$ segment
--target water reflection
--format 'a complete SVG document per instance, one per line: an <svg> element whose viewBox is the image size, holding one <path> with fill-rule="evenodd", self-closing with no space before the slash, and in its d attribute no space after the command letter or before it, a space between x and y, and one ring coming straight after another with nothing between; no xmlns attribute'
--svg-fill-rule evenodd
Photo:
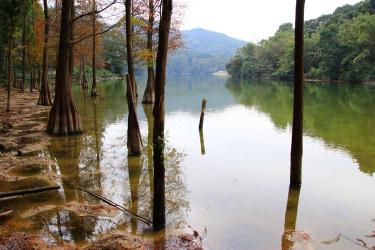
<svg viewBox="0 0 375 250"><path fill-rule="evenodd" d="M375 123L374 109L370 108L375 106L375 88L371 86L343 84L312 83L314 84L305 84L304 125L304 133L309 136L322 138L324 142L334 148L341 148L352 154L353 158L357 160L360 166L360 170L365 173L372 175L375 171L375 164L372 162L375 157L375 137L373 130ZM258 82L252 81L238 81L231 79L226 84L227 89L232 93L238 102L247 106L252 106L269 116L276 127L280 129L284 130L291 126L293 93L291 83L276 81L262 81Z"/></svg>
<svg viewBox="0 0 375 250"><path fill-rule="evenodd" d="M148 131L147 139L148 144L143 151L141 156L128 156L126 142L126 119L128 110L122 84L118 83L108 84L104 82L98 86L102 97L96 98L91 98L79 88L74 88L74 93L83 122L85 134L73 137L60 137L54 138L49 150L50 155L58 161L58 173L72 180L76 183L109 199L148 219L152 218L154 186L154 180L152 144L152 134L153 126L152 105L142 105L144 115L140 116L141 131ZM124 214L119 215L113 218L80 216L73 212L62 209L57 209L52 213L44 214L43 230L48 232L46 237L55 243L57 239L78 244L91 240L101 234L117 228L136 234L150 232L148 226ZM164 194L156 192L158 204L164 204L164 217L169 229L180 228L185 225L186 212L189 206L187 198L187 189L182 176L181 163L184 156L166 142L165 155L166 170L164 174L165 184ZM101 204L98 200L63 183L62 191L67 202L75 201L81 203L87 202ZM163 233L157 233L156 237L159 243Z"/></svg>
<svg viewBox="0 0 375 250"><path fill-rule="evenodd" d="M300 192L300 187L290 186L289 189L286 208L285 213L284 228L284 232L282 238L281 249L284 250L288 250L293 248L294 243L292 238L292 234L295 232L296 228L297 217Z"/></svg>
<svg viewBox="0 0 375 250"><path fill-rule="evenodd" d="M195 78L186 76L177 79L171 78L167 88L165 164L165 218L167 231L182 228L188 224L200 232L207 225L208 235L204 242L212 249L280 249L280 240L283 249L296 248L291 232L295 232L298 205L298 230L310 233L314 239L330 239L342 232L352 235L360 235L373 229L373 222L366 222L375 216L373 210L375 198L373 177L366 175L374 172L372 161L374 157L375 139L372 132L375 120L374 108L375 102L374 88L365 86L315 84L306 86L306 93L304 179L303 193L288 189L290 133L290 123L292 116L292 87L289 83L277 82L234 82L215 77ZM80 136L55 138L49 150L51 157L56 158L58 164L50 167L57 173L70 178L81 185L147 218L152 218L154 188L153 175L152 134L153 126L152 105L138 105L140 126L146 146L139 158L128 158L126 145L127 117L128 112L123 82L101 82L98 87L101 95L95 102L84 96L79 87L74 87L74 95L85 126L85 134ZM151 234L149 228L121 213L112 218L85 216L76 219L77 214L66 209L57 208L36 219L29 230L43 235L52 241L86 242L115 229L141 234ZM51 204L63 204L67 201L99 203L96 199L65 185L59 194L24 199L31 205L8 201L12 208ZM204 134L197 135L201 99L204 95L212 105L206 114ZM352 249L352 244L341 240L332 247L343 249ZM161 231L160 238L167 237L165 231ZM288 201L285 207L285 198L288 191Z"/></svg>

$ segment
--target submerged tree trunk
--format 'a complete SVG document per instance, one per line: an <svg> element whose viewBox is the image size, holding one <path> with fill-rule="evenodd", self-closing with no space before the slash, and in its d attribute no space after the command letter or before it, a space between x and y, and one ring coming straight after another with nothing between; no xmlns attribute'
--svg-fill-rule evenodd
<svg viewBox="0 0 375 250"><path fill-rule="evenodd" d="M294 93L293 116L292 141L291 146L291 160L290 183L292 185L300 185L302 178L302 164L303 142L303 86L304 64L303 58L304 40L303 34L304 26L304 8L305 0L296 0L295 38L295 66Z"/></svg>
<svg viewBox="0 0 375 250"><path fill-rule="evenodd" d="M137 90L137 85L135 79L134 67L133 62L132 39L133 41L132 34L132 24L131 15L132 1L130 0L126 0L125 3L126 14L125 18L126 26L126 37L127 57L128 73L129 75L132 88L132 91L135 97L138 97Z"/></svg>
<svg viewBox="0 0 375 250"><path fill-rule="evenodd" d="M155 102L154 77L153 54L153 37L154 15L154 0L149 0L149 16L147 32L147 49L150 54L148 56L147 65L147 69L148 75L146 88L144 94L142 103L151 104Z"/></svg>
<svg viewBox="0 0 375 250"><path fill-rule="evenodd" d="M26 13L23 18L23 23L22 40L22 80L20 86L20 92L24 92L24 88L26 80Z"/></svg>
<svg viewBox="0 0 375 250"><path fill-rule="evenodd" d="M76 107L73 101L71 91L71 85L69 71L70 50L72 45L70 43L71 26L70 23L72 19L72 9L74 4L74 0L63 0L62 5L59 46L58 61L56 76L55 93L54 103L50 112L47 130L49 133L57 135L68 135L79 134L83 132L81 120Z"/></svg>
<svg viewBox="0 0 375 250"><path fill-rule="evenodd" d="M154 118L154 131L153 136L154 152L153 156L154 166L154 193L153 224L155 230L165 227L165 178L164 155L164 148L165 144L164 137L165 107L165 91L166 71L166 67L168 51L168 44L172 10L172 0L162 0L162 15L159 27L159 39L156 63L155 92L155 104L153 112Z"/></svg>
<svg viewBox="0 0 375 250"><path fill-rule="evenodd" d="M128 116L128 126L127 135L128 139L127 143L128 149L128 155L140 155L141 153L141 137L140 132L139 125L135 108L135 97L131 87L131 83L129 75L126 75L127 87L127 91L128 111L129 109Z"/></svg>
<svg viewBox="0 0 375 250"><path fill-rule="evenodd" d="M12 83L11 85L12 77L12 59L11 61L12 55L12 39L10 36L8 44L8 57L7 82L7 106L6 111L9 112L10 112L10 105L11 91Z"/></svg>
<svg viewBox="0 0 375 250"><path fill-rule="evenodd" d="M97 15L93 14L92 23L93 34L92 41L93 45L92 46L92 83L91 96L98 96L97 86L96 77L96 16ZM96 4L95 0L93 0L93 10L94 14L96 10Z"/></svg>
<svg viewBox="0 0 375 250"><path fill-rule="evenodd" d="M38 105L48 106L52 105L51 95L50 94L48 82L48 50L49 28L49 20L48 9L47 0L43 0L44 10L45 21L44 40L43 58L42 73L42 81L40 89L39 96Z"/></svg>

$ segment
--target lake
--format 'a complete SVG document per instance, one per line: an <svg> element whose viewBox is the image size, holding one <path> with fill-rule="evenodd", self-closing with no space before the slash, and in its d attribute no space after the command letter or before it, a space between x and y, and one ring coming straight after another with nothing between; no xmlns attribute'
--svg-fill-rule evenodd
<svg viewBox="0 0 375 250"><path fill-rule="evenodd" d="M238 81L218 76L169 76L166 93L166 183L167 231L172 232L189 226L201 233L206 229L207 235L203 242L206 249L337 249L362 249L361 245L370 247L375 245L375 237L370 237L375 229L375 87L363 85L316 83L305 83L303 182L300 190L289 190L289 171L293 90L292 83L275 81ZM152 219L152 150L150 146L152 126L152 107L138 103L137 109L144 149L141 157L127 157L127 121L128 111L123 80L102 82L98 85L100 97L93 99L78 86L73 87L74 97L83 121L85 134L80 136L55 138L47 153L59 163L51 168L56 172L147 218ZM58 239L79 245L116 229L153 237L150 228L124 214L115 218L78 216L68 212L58 210L43 217L49 222L34 229L51 241ZM95 199L62 183L63 188L60 192L60 202L84 201L98 202ZM208 99L203 134L199 133L198 127L202 97ZM140 101L143 95L145 78L138 78Z"/></svg>

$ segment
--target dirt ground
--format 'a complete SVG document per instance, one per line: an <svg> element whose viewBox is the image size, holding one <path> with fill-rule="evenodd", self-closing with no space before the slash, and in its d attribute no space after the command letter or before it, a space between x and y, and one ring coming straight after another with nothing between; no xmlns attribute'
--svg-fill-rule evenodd
<svg viewBox="0 0 375 250"><path fill-rule="evenodd" d="M21 93L17 90L13 89L11 95L11 108L10 112L6 112L6 93L4 88L0 88L0 193L9 190L4 190L8 185L17 181L25 180L44 166L56 164L57 163L45 156L45 151L50 142L51 137L45 132L46 128L48 113L51 108L37 105L38 95L37 91ZM202 238L194 231L190 229L190 232L171 235L163 239L157 240L152 240L127 234L122 232L114 232L103 237L87 246L83 249L93 250L100 249L202 249ZM10 208L6 208L0 207L0 246L0 250L7 249L80 249L80 247L71 245L65 241L58 245L49 245L41 239L40 235L22 232L22 230L16 229L12 226L12 214L3 216L1 214L8 212ZM83 210L92 214L101 214L111 212L115 212L111 206L107 205L94 206L78 204L65 204L64 209L76 210L74 211L81 214ZM42 174L44 184L56 185L56 176L52 173ZM40 206L29 212L30 216L34 213L38 213L46 209L52 209L53 206ZM27 212L24 216L28 216Z"/></svg>

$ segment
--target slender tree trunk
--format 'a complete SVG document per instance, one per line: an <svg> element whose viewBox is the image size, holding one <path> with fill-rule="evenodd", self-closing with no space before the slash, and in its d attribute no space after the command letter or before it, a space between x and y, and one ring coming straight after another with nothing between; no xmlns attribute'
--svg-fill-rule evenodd
<svg viewBox="0 0 375 250"><path fill-rule="evenodd" d="M97 15L93 14L92 23L93 33L93 37L92 44L93 42L92 49L92 83L91 96L98 96L97 86L96 77L96 16ZM97 11L96 10L96 4L95 0L93 0L93 12Z"/></svg>
<svg viewBox="0 0 375 250"><path fill-rule="evenodd" d="M44 40L43 56L42 75L42 81L40 89L39 96L38 105L48 106L52 105L51 95L50 94L48 82L48 50L49 28L49 18L47 0L43 0L44 10L45 21Z"/></svg>
<svg viewBox="0 0 375 250"><path fill-rule="evenodd" d="M150 55L147 61L147 65L148 75L146 88L144 94L142 103L147 103L152 104L155 102L155 98L154 81L155 81L154 77L153 54L153 37L154 15L154 0L149 0L149 16L147 32L147 49L150 54Z"/></svg>
<svg viewBox="0 0 375 250"><path fill-rule="evenodd" d="M292 185L300 185L302 180L302 164L303 142L303 87L304 63L303 58L304 40L304 36L303 32L304 28L304 8L305 0L296 0L295 40L295 67L294 94L293 117L292 139L291 148L291 160L290 183Z"/></svg>
<svg viewBox="0 0 375 250"><path fill-rule="evenodd" d="M133 66L132 42L133 38L132 37L132 22L131 17L132 1L130 0L126 0L125 3L126 14L125 18L126 26L126 38L127 54L127 58L128 72L132 86L133 94L134 92L135 97L138 97L137 89L137 85L135 80L134 65Z"/></svg>
<svg viewBox="0 0 375 250"><path fill-rule="evenodd" d="M129 75L126 75L127 87L127 91L128 111L129 109L128 116L128 125L127 136L128 140L127 143L128 151L128 155L140 155L141 153L141 138L138 120L137 117L135 106L135 96L133 92L132 93L131 83Z"/></svg>
<svg viewBox="0 0 375 250"><path fill-rule="evenodd" d="M165 107L165 91L166 71L166 67L168 51L168 45L172 11L172 0L162 0L162 15L159 27L159 39L156 63L155 92L155 104L153 112L154 118L154 131L153 135L154 153L153 157L154 165L154 196L153 221L154 229L159 229L165 227L165 178L164 155L164 148L165 144L164 137Z"/></svg>
<svg viewBox="0 0 375 250"><path fill-rule="evenodd" d="M7 86L8 84L7 91L7 106L6 111L9 112L10 112L10 106L11 90L12 84L11 86L12 76L12 41L12 37L9 38L8 47L8 61L7 78Z"/></svg>
<svg viewBox="0 0 375 250"><path fill-rule="evenodd" d="M24 92L24 88L26 80L26 13L23 18L23 23L22 40L22 77L22 81L20 85L20 92Z"/></svg>
<svg viewBox="0 0 375 250"><path fill-rule="evenodd" d="M86 56L83 56L82 67L83 72L81 73L83 74L82 77L82 81L81 83L82 89L88 89L88 84L86 71L85 67L86 63Z"/></svg>
<svg viewBox="0 0 375 250"><path fill-rule="evenodd" d="M57 135L70 135L83 133L83 130L80 117L77 109L73 101L71 90L71 85L69 72L70 68L69 62L70 58L71 40L70 42L71 27L70 23L72 19L72 9L74 4L74 0L63 0L62 4L60 32L59 47L58 62L56 75L55 94L53 105L50 112L47 130L49 133Z"/></svg>
<svg viewBox="0 0 375 250"><path fill-rule="evenodd" d="M34 81L35 75L35 74L33 62L30 62L30 80L29 91L32 92L33 92L34 85L35 79Z"/></svg>

